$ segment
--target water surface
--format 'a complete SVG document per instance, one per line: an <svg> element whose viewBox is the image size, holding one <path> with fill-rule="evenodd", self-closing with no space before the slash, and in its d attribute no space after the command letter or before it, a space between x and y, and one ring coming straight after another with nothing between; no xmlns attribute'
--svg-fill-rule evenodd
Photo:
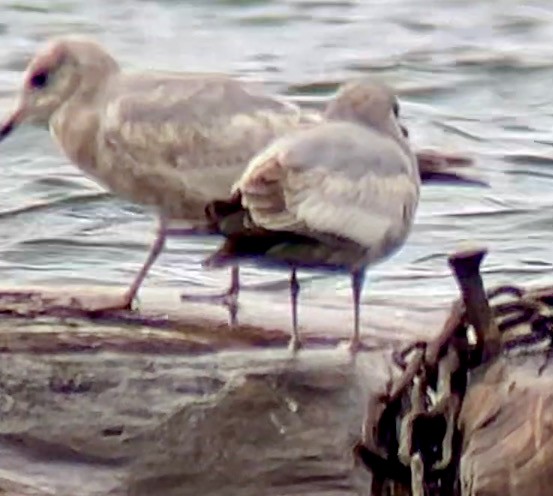
<svg viewBox="0 0 553 496"><path fill-rule="evenodd" d="M0 112L7 112L25 64L40 43L52 35L75 32L92 34L105 44L127 68L221 71L265 82L269 88L306 104L321 102L341 81L362 75L374 75L395 86L401 94L402 112L418 146L438 146L470 153L477 161L477 173L492 183L491 190L436 186L424 188L414 230L402 251L370 271L364 299L423 293L450 299L457 291L445 261L448 253L468 243L484 244L491 250L485 266L487 284L507 281L546 283L551 276L553 161L553 8L548 0L529 2L505 1L355 0L211 0L202 2L169 0L95 0L6 0L0 4ZM145 257L156 224L153 213L110 197L72 166L42 129L24 129L2 144L0 158L0 269L5 283L57 282L127 284ZM227 271L203 272L198 263L213 248L216 240L173 240L146 282L150 286L215 289L226 285ZM287 274L245 266L243 270L244 285L285 291ZM303 274L305 293L350 292L347 278Z"/></svg>

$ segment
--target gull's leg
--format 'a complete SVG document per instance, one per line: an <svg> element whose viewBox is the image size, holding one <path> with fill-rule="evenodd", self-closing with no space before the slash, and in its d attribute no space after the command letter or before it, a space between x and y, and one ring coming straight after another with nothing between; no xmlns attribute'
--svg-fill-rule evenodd
<svg viewBox="0 0 553 496"><path fill-rule="evenodd" d="M363 287L365 276L365 272L364 268L359 270L354 270L351 274L351 279L353 296L354 312L354 330L350 342L349 347L352 353L355 353L360 350L361 346L360 333L360 299Z"/></svg>
<svg viewBox="0 0 553 496"><path fill-rule="evenodd" d="M230 307L233 306L237 306L237 302L240 289L239 274L239 268L237 264L231 268L231 282L227 290L219 294L209 294L205 295L199 294L181 294L181 301L190 300L197 300L199 301L204 300L218 302Z"/></svg>
<svg viewBox="0 0 553 496"><path fill-rule="evenodd" d="M158 258L164 247L167 234L167 223L165 219L160 217L156 236L151 246L147 257L134 279L126 291L121 295L114 296L110 294L104 294L82 297L84 298L75 297L71 299L72 302L70 306L88 313L99 313L108 311L125 310L131 310L133 302L143 282L152 266Z"/></svg>
<svg viewBox="0 0 553 496"><path fill-rule="evenodd" d="M230 325L233 329L237 324L238 302L238 297L240 289L239 274L239 267L240 266L236 265L231 268L231 283L229 288L227 292L227 298L226 303L229 309L230 319Z"/></svg>
<svg viewBox="0 0 553 496"><path fill-rule="evenodd" d="M172 228L168 227L168 221L164 217L160 217L156 236L151 246L147 257L128 289L121 295L114 296L110 294L104 294L71 298L70 306L75 310L83 311L85 314L119 310L130 310L140 288L148 274L151 268L161 253L165 245L166 240L168 236L183 236L190 235L207 234L211 232L208 228L200 227L196 227L185 229ZM8 292L5 299L12 299L16 298L18 301L25 296L18 293ZM237 295L238 289L238 274L233 274L233 285L234 291ZM33 297L34 293L30 293L27 298ZM0 292L0 300L2 300L4 295Z"/></svg>
<svg viewBox="0 0 553 496"><path fill-rule="evenodd" d="M240 290L239 271L239 266L237 265L231 267L231 281L227 290L222 293L216 294L181 294L181 301L195 301L217 303L224 305L229 309L229 322L231 327L235 327L237 324L238 302L238 298Z"/></svg>
<svg viewBox="0 0 553 496"><path fill-rule="evenodd" d="M297 303L300 287L297 278L296 268L292 268L290 280L290 294L291 300L292 322L292 337L289 344L289 348L293 351L296 351L300 349L302 345L300 340L298 327Z"/></svg>
<svg viewBox="0 0 553 496"><path fill-rule="evenodd" d="M151 246L147 257L135 278L125 293L122 301L113 305L112 304L101 310L130 309L134 300L136 297L140 288L148 274L151 268L159 257L165 245L168 236L182 236L204 234L211 232L202 227L182 228L172 228L168 227L168 220L160 215L159 223L155 239Z"/></svg>
<svg viewBox="0 0 553 496"><path fill-rule="evenodd" d="M208 226L200 226L188 228L168 227L167 221L163 220L159 232L158 237L143 268L133 284L133 287L142 283L145 276L163 248L166 238L171 237L178 237L204 235L214 234L214 231ZM228 289L224 293L212 295L192 294L180 294L181 301L203 301L220 303L228 307L230 316L230 326L234 327L237 323L238 301L238 297L240 289L239 278L239 267L237 265L232 267L231 274L231 283ZM135 296L138 288L134 288Z"/></svg>
<svg viewBox="0 0 553 496"><path fill-rule="evenodd" d="M238 323L237 315L238 313L238 297L240 289L239 274L239 266L237 264L231 268L231 282L228 290L224 293L221 296L222 303L229 309L229 324L232 329L236 327Z"/></svg>
<svg viewBox="0 0 553 496"><path fill-rule="evenodd" d="M123 303L122 309L130 309L135 298L148 273L164 248L167 236L167 220L160 216L156 237L150 248L150 250L147 257L138 273L125 293Z"/></svg>

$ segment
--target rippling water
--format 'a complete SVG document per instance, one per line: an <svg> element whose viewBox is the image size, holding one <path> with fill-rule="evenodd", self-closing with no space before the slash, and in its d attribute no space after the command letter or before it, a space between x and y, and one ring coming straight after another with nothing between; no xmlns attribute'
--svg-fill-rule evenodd
<svg viewBox="0 0 553 496"><path fill-rule="evenodd" d="M95 0L4 0L0 6L0 112L7 112L27 60L48 36L73 32L90 33L107 45L126 67L222 71L265 82L270 88L301 102L316 104L346 78L374 74L396 87L401 95L403 115L418 146L438 146L470 153L477 161L476 172L491 183L492 189L434 186L424 188L414 232L400 253L370 271L365 298L424 291L449 298L456 290L445 261L448 253L467 242L485 244L492 250L486 262L487 284L511 280L545 282L551 275L551 245L553 241L553 99L553 8L549 0L531 2L450 0L278 0L207 0L202 2L170 0ZM0 265L5 282L61 281L123 284L129 281L145 257L155 224L153 213L112 198L84 176L59 153L46 132L28 128L13 135L0 146ZM202 272L198 263L214 245L214 241L176 239L152 271L146 285L187 287L191 284L212 288L227 284L227 271ZM283 286L285 273L244 267L244 283ZM310 291L350 291L346 278L327 277L308 286Z"/></svg>

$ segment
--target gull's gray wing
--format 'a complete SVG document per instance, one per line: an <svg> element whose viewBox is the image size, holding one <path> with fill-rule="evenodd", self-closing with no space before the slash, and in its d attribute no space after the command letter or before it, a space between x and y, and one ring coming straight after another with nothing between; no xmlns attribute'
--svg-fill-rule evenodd
<svg viewBox="0 0 553 496"><path fill-rule="evenodd" d="M253 159L234 189L241 192L243 205L249 212L254 223L268 230L287 231L315 237L319 233L348 238L368 248L403 238L410 228L418 200L419 180L414 157L405 152L394 140L378 132L356 124L342 122L323 124L297 132L278 140Z"/></svg>

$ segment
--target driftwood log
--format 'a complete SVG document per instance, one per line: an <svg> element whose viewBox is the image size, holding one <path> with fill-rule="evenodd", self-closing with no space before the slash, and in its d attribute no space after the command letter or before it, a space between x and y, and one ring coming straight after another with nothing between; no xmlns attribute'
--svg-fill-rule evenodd
<svg viewBox="0 0 553 496"><path fill-rule="evenodd" d="M543 353L530 356L503 358L489 366L468 390L461 413L460 422L464 436L463 453L460 464L460 479L463 496L522 495L549 496L553 485L553 375L550 367L542 373Z"/></svg>
<svg viewBox="0 0 553 496"><path fill-rule="evenodd" d="M180 303L176 291L145 291L140 312L84 318L79 306L86 308L91 301L107 297L119 288L14 289L0 298L0 494L16 496L171 495L364 495L371 476L361 467L355 467L351 449L359 436L367 397L387 380L389 354L381 348L382 344L423 337L428 329L438 328L446 312L406 302L401 311L389 305L368 304L363 312L366 345L376 350L362 352L355 361L337 343L348 340L352 322L350 301L301 298L300 317L306 347L294 358L288 350L289 308L286 292L271 294L245 291L241 298L240 329L229 331L226 310L220 306Z"/></svg>
<svg viewBox="0 0 553 496"><path fill-rule="evenodd" d="M450 309L447 303L405 301L369 304L364 311L364 343L375 350L361 352L354 361L338 344L348 338L352 319L348 300L303 299L300 316L307 347L294 358L286 348L289 327L287 298L244 293L240 312L241 328L229 331L223 307L178 302L177 294L167 291L147 291L139 312L99 316L82 314L89 301L110 296L108 288L14 289L0 297L0 494L6 495L244 495L370 495L372 476L351 452L360 435L367 403L384 389L393 375L391 345L400 350L407 341L439 338ZM502 356L472 372L459 417L463 448L458 465L459 489L463 496L532 494L548 496L553 480L551 390L552 377L545 353ZM410 493L397 485L394 495Z"/></svg>

